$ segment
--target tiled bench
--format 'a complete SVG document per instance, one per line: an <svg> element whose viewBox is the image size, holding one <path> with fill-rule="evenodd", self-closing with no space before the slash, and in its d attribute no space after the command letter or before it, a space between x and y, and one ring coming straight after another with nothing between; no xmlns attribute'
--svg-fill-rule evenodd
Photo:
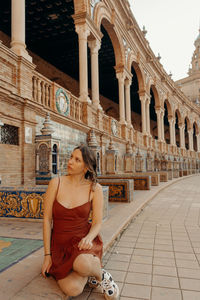
<svg viewBox="0 0 200 300"><path fill-rule="evenodd" d="M141 174L149 176L151 176L151 185L154 186L158 186L160 183L160 174L156 172L146 172Z"/></svg>
<svg viewBox="0 0 200 300"><path fill-rule="evenodd" d="M43 200L45 192L46 192L47 186L41 187L27 188L21 187L14 188L6 187L0 187L0 217L28 218L37 219L43 219L43 213L44 209L43 204ZM108 215L108 197L109 191L108 187L103 187L104 202L103 219L106 219Z"/></svg>
<svg viewBox="0 0 200 300"><path fill-rule="evenodd" d="M183 176L185 176L189 175L189 174L188 170L183 170Z"/></svg>
<svg viewBox="0 0 200 300"><path fill-rule="evenodd" d="M168 180L168 172L166 171L158 171L158 172L160 175L160 182L167 182Z"/></svg>
<svg viewBox="0 0 200 300"><path fill-rule="evenodd" d="M179 176L179 170L173 170L173 178L178 178Z"/></svg>
<svg viewBox="0 0 200 300"><path fill-rule="evenodd" d="M134 190L150 190L151 186L151 176L147 175L143 175L143 173L140 174L142 175L136 174L126 174L108 175L103 175L98 177L98 179L130 179L134 180Z"/></svg>
<svg viewBox="0 0 200 300"><path fill-rule="evenodd" d="M172 180L173 178L173 171L171 170L169 170L167 171L168 175L168 180Z"/></svg>
<svg viewBox="0 0 200 300"><path fill-rule="evenodd" d="M117 178L111 178L105 177L107 178L100 177L102 178L98 178L98 182L103 186L108 186L109 188L109 201L116 202L129 202L133 201L133 194L134 186L134 182L132 179L128 179L122 178L123 179Z"/></svg>

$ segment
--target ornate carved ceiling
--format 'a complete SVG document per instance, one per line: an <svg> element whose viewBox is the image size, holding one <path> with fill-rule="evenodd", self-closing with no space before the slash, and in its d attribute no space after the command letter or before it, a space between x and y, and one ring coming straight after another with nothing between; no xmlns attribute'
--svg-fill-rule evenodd
<svg viewBox="0 0 200 300"><path fill-rule="evenodd" d="M72 16L74 13L74 7L73 0L26 0L26 41L27 49L33 52L44 59L49 62L60 70L69 75L79 81L79 68L78 45L78 36L75 31L74 22ZM103 26L100 27L103 34L101 48L99 52L99 65L100 87L100 93L105 96L118 103L118 84L115 73L115 60L113 47L109 36ZM11 36L11 0L0 1L0 30L10 36ZM88 60L89 88L91 83L89 47L88 50Z"/></svg>

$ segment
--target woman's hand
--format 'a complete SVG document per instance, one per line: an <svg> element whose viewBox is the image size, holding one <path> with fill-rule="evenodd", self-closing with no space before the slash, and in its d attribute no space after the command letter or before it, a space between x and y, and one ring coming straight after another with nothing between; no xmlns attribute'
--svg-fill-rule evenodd
<svg viewBox="0 0 200 300"><path fill-rule="evenodd" d="M93 246L92 239L86 236L87 237L82 238L78 245L79 250L88 250L92 248Z"/></svg>
<svg viewBox="0 0 200 300"><path fill-rule="evenodd" d="M52 264L52 259L50 255L46 256L45 255L42 267L42 271L41 273L44 278L48 278L47 277L45 273L49 273L50 268Z"/></svg>

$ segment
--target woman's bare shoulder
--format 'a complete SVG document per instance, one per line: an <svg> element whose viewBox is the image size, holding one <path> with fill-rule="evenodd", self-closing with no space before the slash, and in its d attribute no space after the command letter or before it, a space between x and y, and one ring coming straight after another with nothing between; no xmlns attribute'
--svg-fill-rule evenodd
<svg viewBox="0 0 200 300"><path fill-rule="evenodd" d="M102 192L102 186L98 183L96 183L95 187L94 192L98 192L96 193L101 192Z"/></svg>
<svg viewBox="0 0 200 300"><path fill-rule="evenodd" d="M57 186L59 182L60 178L59 176L52 178L49 182L48 187L53 188Z"/></svg>

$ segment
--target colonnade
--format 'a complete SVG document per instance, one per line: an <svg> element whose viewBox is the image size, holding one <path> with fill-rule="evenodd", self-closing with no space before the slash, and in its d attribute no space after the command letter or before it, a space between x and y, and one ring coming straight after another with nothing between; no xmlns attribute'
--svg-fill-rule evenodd
<svg viewBox="0 0 200 300"><path fill-rule="evenodd" d="M79 51L79 88L80 100L84 102L92 102L92 105L97 109L101 109L99 94L99 61L98 57L101 46L102 33L96 29L95 33L91 29L87 22L83 22L74 15L75 29L78 35ZM31 62L33 60L26 50L25 37L25 0L12 0L12 12L11 49L14 53L27 59ZM130 89L132 81L132 74L128 71L126 66L120 65L115 67L116 77L118 81L119 97L119 120L121 124L126 124L129 128L132 126L131 117L131 104ZM139 92L139 96L141 103L142 133L145 135L150 136L150 104L151 96L145 91ZM160 106L155 106L155 110L157 117L157 121L158 141L165 142L164 131L164 109ZM174 146L176 145L175 127L175 116L168 116L170 135L170 144ZM88 96L88 66L87 49L88 45L90 49L91 59L91 75L92 99L90 100ZM179 122L180 142L180 148L185 148L185 136L184 134L185 124ZM193 150L193 129L189 128L188 132L189 140L189 150ZM200 151L200 136L198 132L196 133L197 143L197 151Z"/></svg>

